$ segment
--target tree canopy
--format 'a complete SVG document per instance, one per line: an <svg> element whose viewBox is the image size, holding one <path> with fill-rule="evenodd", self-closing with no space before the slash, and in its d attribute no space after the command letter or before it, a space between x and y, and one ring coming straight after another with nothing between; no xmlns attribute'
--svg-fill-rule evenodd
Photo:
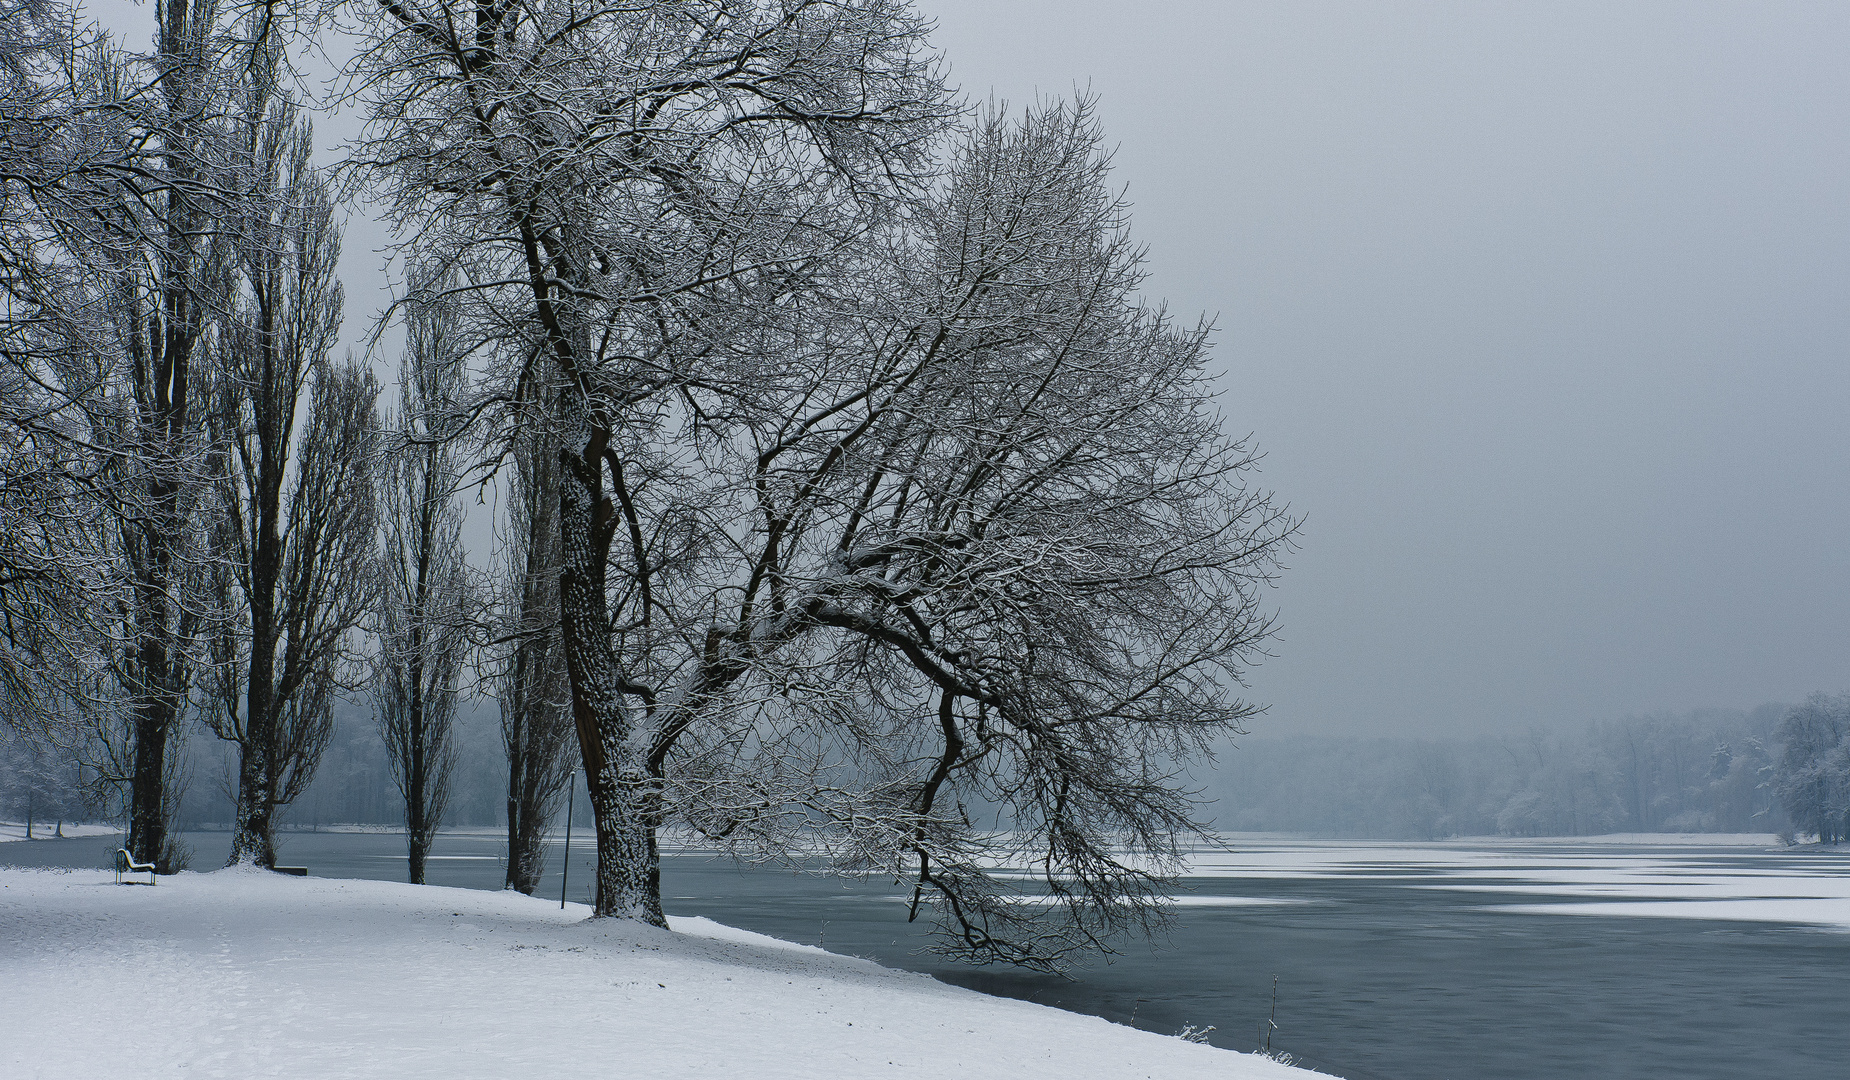
<svg viewBox="0 0 1850 1080"><path fill-rule="evenodd" d="M311 163L305 108L285 87L288 7L239 14L170 7L151 69L165 95L146 145L108 160L159 164L170 196L128 238L148 255L153 311L188 408L149 420L173 466L137 490L160 507L156 559L132 574L151 614L130 629L173 674L142 694L138 743L167 738L182 703L208 697L214 729L240 746L240 856L268 863L272 815L310 776L326 738L329 696L355 688L357 627L372 628L387 733L403 744L407 799L429 810L438 768L468 606L460 563L418 561L454 545L454 489L517 473L521 492L503 614L508 715L524 733L562 692L597 815L597 913L661 922L657 833L692 830L749 859L779 858L902 877L964 956L1042 966L1159 914L1162 877L1196 820L1183 770L1256 710L1241 692L1275 625L1264 595L1292 542L1296 521L1256 480L1257 450L1225 430L1206 371L1212 327L1173 319L1142 296L1143 266L1089 100L973 110L948 89L924 19L902 0L657 0L588 9L574 0L353 0L337 9L361 44L348 75L369 124L343 165L346 184L382 207L407 275L393 314L436 350L404 375L448 380L407 389L403 439L381 440L367 373L328 359L340 322L339 231L325 171ZM520 734L508 756L534 755L524 817L540 813L560 775L540 744ZM133 349L46 337L84 356L104 386L134 368ZM373 491L391 492L383 569ZM440 627L419 604L444 595Z"/></svg>

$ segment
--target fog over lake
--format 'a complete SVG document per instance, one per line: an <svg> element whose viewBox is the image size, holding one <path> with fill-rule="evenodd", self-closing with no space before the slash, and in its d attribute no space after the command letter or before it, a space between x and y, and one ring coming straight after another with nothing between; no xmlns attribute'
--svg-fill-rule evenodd
<svg viewBox="0 0 1850 1080"><path fill-rule="evenodd" d="M1265 478L1308 518L1301 549L1276 594L1284 631L1273 659L1252 677L1263 731L1458 732L1711 706L1743 709L1850 686L1850 557L1846 557L1850 311L1849 9L1828 3L1174 3L930 2L955 78L974 98L1093 92L1150 257L1148 291L1181 317L1217 315L1227 422L1266 449Z"/></svg>

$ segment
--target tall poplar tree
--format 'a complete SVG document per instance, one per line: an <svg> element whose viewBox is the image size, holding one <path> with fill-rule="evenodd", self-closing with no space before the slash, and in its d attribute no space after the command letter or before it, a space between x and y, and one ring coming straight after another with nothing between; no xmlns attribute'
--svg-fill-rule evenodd
<svg viewBox="0 0 1850 1080"><path fill-rule="evenodd" d="M378 647L371 688L380 730L405 807L410 883L424 884L426 859L445 810L455 758L452 735L463 663L468 649L469 591L467 569L460 537L461 515L454 501L459 479L455 433L464 375L461 359L455 354L444 304L408 307L406 346L399 373L399 411L379 479L382 513L381 589L375 625Z"/></svg>

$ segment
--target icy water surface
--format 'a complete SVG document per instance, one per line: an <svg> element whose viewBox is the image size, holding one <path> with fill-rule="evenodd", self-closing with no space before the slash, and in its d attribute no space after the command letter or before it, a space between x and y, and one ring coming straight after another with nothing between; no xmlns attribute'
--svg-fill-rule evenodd
<svg viewBox="0 0 1850 1080"><path fill-rule="evenodd" d="M737 867L688 850L664 856L663 885L667 909L934 974L955 984L1090 1013L1164 1033L1213 1024L1212 1042L1237 1049L1254 1049L1271 1005L1272 975L1278 976L1276 1048L1348 1080L1578 1080L1591 1076L1693 1080L1843 1080L1850 1066L1841 1036L1850 984L1850 853L1744 846L1469 841L1409 844L1234 838L1232 852L1198 852L1171 938L1154 948L1136 944L1065 979L950 965L922 953L923 927L904 923L903 887ZM396 834L292 833L282 837L281 858L319 876L403 879L403 838ZM444 833L428 872L432 884L496 889L502 881L502 839L490 830ZM104 839L0 844L0 864L98 865L115 844ZM572 900L587 899L593 856L587 835L574 836L569 889ZM188 834L201 868L218 864L229 847L226 833ZM543 891L556 901L560 889L558 846Z"/></svg>

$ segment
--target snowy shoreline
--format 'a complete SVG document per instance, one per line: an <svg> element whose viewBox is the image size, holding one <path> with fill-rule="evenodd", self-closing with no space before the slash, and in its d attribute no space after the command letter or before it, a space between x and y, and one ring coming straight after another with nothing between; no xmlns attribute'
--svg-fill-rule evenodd
<svg viewBox="0 0 1850 1080"><path fill-rule="evenodd" d="M293 878L240 869L164 877L158 886L117 886L108 872L0 869L0 1013L14 1021L0 1052L0 1074L55 1080L136 1071L164 1075L288 1076L501 1077L512 1067L632 1075L845 1078L873 1075L1278 1080L1315 1075L1270 1061L1034 1004L979 994L917 975L696 919L673 919L674 932L587 917L588 911L509 893L345 879Z"/></svg>
<svg viewBox="0 0 1850 1080"><path fill-rule="evenodd" d="M121 828L114 824L96 824L53 821L50 825L42 820L33 822L31 840L36 841L87 838L121 833ZM12 822L0 821L0 843L27 840L26 825L22 822ZM63 835L53 834L60 829Z"/></svg>
<svg viewBox="0 0 1850 1080"><path fill-rule="evenodd" d="M1504 845L1578 845L1745 846L1784 847L1776 834L1768 833L1617 833L1574 836L1451 836L1427 840L1346 837L1319 833L1261 832L1223 832L1212 834L1226 843L1324 841L1359 844L1418 844L1435 846L1494 843ZM287 833L403 834L403 826L378 824L336 824L294 825L284 823L277 831ZM120 823L63 822L64 839L121 833ZM445 826L440 833L504 836L506 829L500 826ZM699 848L709 846L698 838L665 834L661 839L664 847ZM24 839L24 823L0 820L0 842ZM191 827L187 831L228 832L231 827L224 822ZM34 840L54 838L41 833L56 826L39 821L34 824ZM563 836L563 827L552 830Z"/></svg>

